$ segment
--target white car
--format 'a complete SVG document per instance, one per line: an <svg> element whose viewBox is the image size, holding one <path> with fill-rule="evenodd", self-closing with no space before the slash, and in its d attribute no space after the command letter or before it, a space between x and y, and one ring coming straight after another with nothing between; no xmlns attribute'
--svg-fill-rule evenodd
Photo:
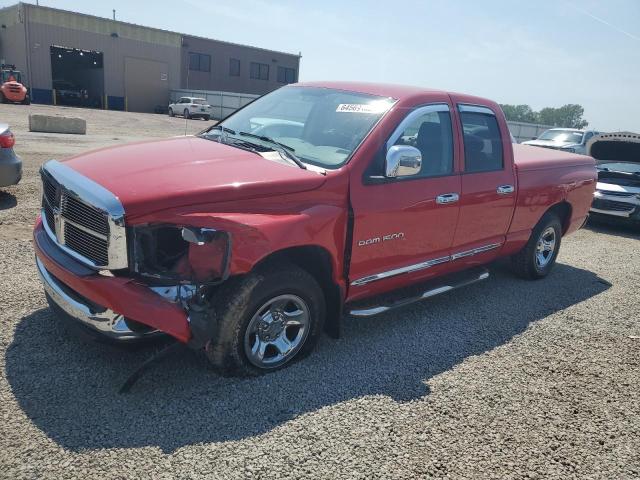
<svg viewBox="0 0 640 480"><path fill-rule="evenodd" d="M169 105L168 110L168 114L172 117L176 115L181 115L187 118L202 118L208 121L212 116L212 108L204 98L190 97L182 97L177 101Z"/></svg>
<svg viewBox="0 0 640 480"><path fill-rule="evenodd" d="M525 145L529 145L560 150L573 153L583 154L587 154L586 145L591 138L600 134L600 132L589 130L583 130L567 128L555 128L544 131L539 137L529 141L521 142Z"/></svg>

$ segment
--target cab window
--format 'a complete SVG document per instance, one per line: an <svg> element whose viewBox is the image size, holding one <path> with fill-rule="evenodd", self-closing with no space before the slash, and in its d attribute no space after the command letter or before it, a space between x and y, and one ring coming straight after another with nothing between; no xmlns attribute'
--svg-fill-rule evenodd
<svg viewBox="0 0 640 480"><path fill-rule="evenodd" d="M502 141L499 127L494 113L488 107L482 107L459 105L459 109L463 132L465 156L465 173L470 173L494 171L503 169L503 156Z"/></svg>
<svg viewBox="0 0 640 480"><path fill-rule="evenodd" d="M450 113L446 111L434 111L428 107L424 107L424 113L419 113L404 128L392 145L408 145L417 148L422 153L422 165L420 173L410 178L448 175L453 172L453 138Z"/></svg>

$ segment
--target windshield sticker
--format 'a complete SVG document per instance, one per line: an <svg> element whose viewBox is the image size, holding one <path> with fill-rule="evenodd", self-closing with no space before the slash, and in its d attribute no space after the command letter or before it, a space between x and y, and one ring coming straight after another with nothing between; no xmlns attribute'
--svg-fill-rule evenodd
<svg viewBox="0 0 640 480"><path fill-rule="evenodd" d="M391 105L385 101L383 102L374 102L367 104L339 104L336 109L336 112L347 113L366 113L364 114L380 113L384 112L389 109Z"/></svg>

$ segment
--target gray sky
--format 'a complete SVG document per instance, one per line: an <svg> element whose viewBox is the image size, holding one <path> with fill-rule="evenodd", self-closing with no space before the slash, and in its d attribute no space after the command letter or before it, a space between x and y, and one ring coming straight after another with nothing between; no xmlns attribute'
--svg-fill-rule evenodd
<svg viewBox="0 0 640 480"><path fill-rule="evenodd" d="M300 80L358 80L400 83L432 87L489 97L501 103L527 103L535 109L577 102L585 107L585 116L592 127L604 130L640 130L640 0L543 0L518 2L503 0L399 0L386 3L340 0L305 1L231 0L128 0L90 2L75 0L42 0L39 4L108 17L114 7L120 20L213 38L302 54ZM16 2L0 0L2 7Z"/></svg>

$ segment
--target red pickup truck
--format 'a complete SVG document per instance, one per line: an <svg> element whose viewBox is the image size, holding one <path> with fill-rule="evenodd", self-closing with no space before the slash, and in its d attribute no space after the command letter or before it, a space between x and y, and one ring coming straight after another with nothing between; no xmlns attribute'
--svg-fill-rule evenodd
<svg viewBox="0 0 640 480"><path fill-rule="evenodd" d="M489 272L483 266L499 257L511 257L515 273L532 280L547 276L554 265L562 237L582 227L588 215L598 175L592 157L512 144L504 116L497 103L472 96L418 88L376 84L323 82L289 85L260 98L199 135L133 144L90 152L60 162L51 160L42 167L43 195L42 212L34 231L37 265L51 307L62 316L106 337L124 342L165 333L196 349L204 349L213 365L226 374L250 375L280 368L310 351L323 331L337 338L342 315L369 316L486 278Z"/></svg>

